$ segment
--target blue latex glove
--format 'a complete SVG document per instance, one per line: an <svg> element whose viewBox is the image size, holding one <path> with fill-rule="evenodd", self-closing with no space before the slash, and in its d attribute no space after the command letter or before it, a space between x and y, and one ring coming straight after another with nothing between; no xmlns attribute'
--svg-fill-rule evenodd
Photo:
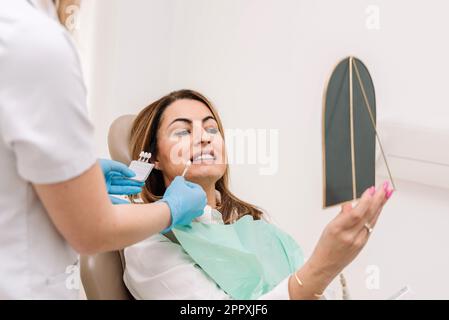
<svg viewBox="0 0 449 320"><path fill-rule="evenodd" d="M131 202L124 199L119 198L114 196L109 195L110 201L111 199L112 204L116 205L119 204L130 204Z"/></svg>
<svg viewBox="0 0 449 320"><path fill-rule="evenodd" d="M107 189L110 198L113 204L125 204L130 202L116 197L110 195L132 195L140 193L144 184L143 182L134 181L129 179L135 176L135 173L122 163L116 161L105 159L100 159L99 163L104 175Z"/></svg>
<svg viewBox="0 0 449 320"><path fill-rule="evenodd" d="M177 176L171 183L164 194L163 198L160 201L166 202L170 209L172 221L170 226L161 233L165 233L171 230L176 225L189 225L193 219L203 214L204 209L207 203L206 195L201 186L187 181L182 176Z"/></svg>

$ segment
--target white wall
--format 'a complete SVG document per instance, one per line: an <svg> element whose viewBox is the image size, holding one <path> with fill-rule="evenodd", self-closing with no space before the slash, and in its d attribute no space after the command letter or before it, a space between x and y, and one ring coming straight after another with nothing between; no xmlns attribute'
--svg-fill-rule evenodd
<svg viewBox="0 0 449 320"><path fill-rule="evenodd" d="M278 129L280 141L279 170L275 176L261 176L256 165L232 165L232 185L235 193L269 211L283 228L295 237L307 253L311 252L324 226L338 212L337 208L322 211L321 115L323 88L332 68L338 60L348 55L356 55L366 63L372 74L376 86L379 118L431 127L449 127L449 108L446 95L449 48L446 41L449 23L445 16L449 9L449 4L443 0L424 1L296 0L213 0L115 0L111 1L97 0L94 14L96 22L91 28L89 63L90 103L92 117L97 128L96 141L100 157L107 155L106 138L107 128L113 119L122 114L136 112L158 97L174 89L187 88L197 89L211 98L218 108L227 128L253 128ZM449 266L449 257L445 249L449 239L449 191L404 181L396 181L398 190L387 205L367 247L345 273L354 298L387 298L406 284L410 284L415 293L412 298L449 298L449 278L445 271ZM380 288L372 291L366 287L366 268L373 265L380 269ZM380 30L371 30L366 27L368 5L378 6L380 15Z"/></svg>
<svg viewBox="0 0 449 320"><path fill-rule="evenodd" d="M169 56L171 39L170 34L172 23L173 2L162 0L135 0L129 1L115 0L84 1L82 12L90 17L82 22L80 40L84 48L82 55L86 69L85 71L89 86L89 104L91 115L97 129L95 138L98 149L98 156L107 157L108 153L106 139L109 126L114 119L126 113L136 113L150 102L166 92L168 84Z"/></svg>

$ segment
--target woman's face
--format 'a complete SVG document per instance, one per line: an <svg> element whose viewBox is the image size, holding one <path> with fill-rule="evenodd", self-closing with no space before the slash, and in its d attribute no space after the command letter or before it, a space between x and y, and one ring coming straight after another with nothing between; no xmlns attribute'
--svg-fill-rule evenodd
<svg viewBox="0 0 449 320"><path fill-rule="evenodd" d="M176 101L166 108L162 116L157 135L157 152L155 164L156 169L162 170L166 186L177 176L181 175L185 168L189 159L192 163L185 176L187 180L197 183L203 186L214 185L224 174L226 169L224 141L219 129L216 121L208 107L201 102L195 100L185 99L181 99Z"/></svg>

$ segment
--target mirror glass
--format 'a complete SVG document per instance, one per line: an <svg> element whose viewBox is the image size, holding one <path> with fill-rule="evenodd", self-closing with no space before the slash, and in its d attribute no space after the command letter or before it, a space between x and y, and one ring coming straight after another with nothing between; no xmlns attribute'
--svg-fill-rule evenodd
<svg viewBox="0 0 449 320"><path fill-rule="evenodd" d="M359 198L364 191L371 186L375 185L376 121L376 105L374 84L366 65L355 57L347 57L337 64L331 75L324 94L323 113L323 142L324 182L323 206L324 208Z"/></svg>

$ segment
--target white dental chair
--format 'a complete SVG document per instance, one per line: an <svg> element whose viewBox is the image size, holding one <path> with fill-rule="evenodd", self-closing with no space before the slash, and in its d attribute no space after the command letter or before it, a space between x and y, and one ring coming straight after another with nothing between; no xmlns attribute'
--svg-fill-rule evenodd
<svg viewBox="0 0 449 320"><path fill-rule="evenodd" d="M80 275L87 299L92 300L130 300L134 299L127 289L123 281L123 276L125 265L123 250L86 256L82 255L80 258ZM129 148L130 133L133 122L136 116L134 115L126 115L120 117L114 121L110 127L108 138L108 145L111 159L122 162L127 165L131 162L131 156Z"/></svg>

